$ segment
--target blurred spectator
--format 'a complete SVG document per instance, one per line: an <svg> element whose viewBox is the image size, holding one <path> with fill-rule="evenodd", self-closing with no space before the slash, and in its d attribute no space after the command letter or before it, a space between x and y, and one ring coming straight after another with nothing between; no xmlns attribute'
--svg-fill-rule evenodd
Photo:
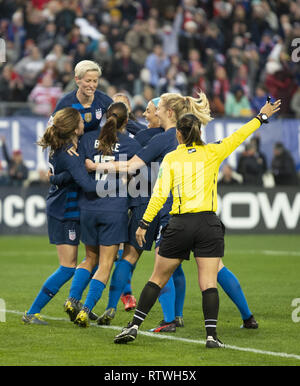
<svg viewBox="0 0 300 386"><path fill-rule="evenodd" d="M187 66L188 64L188 79L187 77L188 85L188 94L195 96L196 92L200 89L204 92L206 92L207 88L206 71L200 59L200 52L195 49L191 49L189 52Z"/></svg>
<svg viewBox="0 0 300 386"><path fill-rule="evenodd" d="M210 99L211 109L214 114L223 116L225 111L225 103L230 87L229 81L227 75L225 68L221 65L217 65L215 72L215 78L213 82L212 89L212 96Z"/></svg>
<svg viewBox="0 0 300 386"><path fill-rule="evenodd" d="M134 89L134 85L136 76L139 72L139 66L133 59L131 55L131 49L127 44L123 43L120 50L120 55L113 61L110 75L110 79L120 88L125 88L132 96Z"/></svg>
<svg viewBox="0 0 300 386"><path fill-rule="evenodd" d="M245 95L242 87L238 85L233 87L232 92L228 93L225 102L225 113L227 116L234 117L242 117L240 116L248 117L252 115L250 103L248 99Z"/></svg>
<svg viewBox="0 0 300 386"><path fill-rule="evenodd" d="M62 9L58 12L56 13L55 20L57 31L65 35L69 33L71 30L74 24L76 17L76 13L74 9L75 5L76 6L74 1L72 0L71 1L67 0L63 0L62 3Z"/></svg>
<svg viewBox="0 0 300 386"><path fill-rule="evenodd" d="M170 60L165 54L163 51L162 46L161 44L156 44L153 49L153 52L149 55L148 56L145 63L145 67L150 71L151 76L150 81L150 85L155 88L159 85L159 80L165 76L167 72L168 68L170 64Z"/></svg>
<svg viewBox="0 0 300 386"><path fill-rule="evenodd" d="M248 143L245 147L245 151L241 155L239 159L237 168L237 172L242 175L243 179L243 185L251 185L262 186L263 182L262 178L264 171L264 167L263 160L257 155L256 150L256 146L252 143Z"/></svg>
<svg viewBox="0 0 300 386"><path fill-rule="evenodd" d="M15 66L15 70L18 75L22 78L27 93L29 93L35 85L39 74L42 70L44 66L44 61L38 48L36 45L32 45L29 49L28 55L21 59Z"/></svg>
<svg viewBox="0 0 300 386"><path fill-rule="evenodd" d="M198 32L198 27L196 22L192 20L189 20L184 23L183 30L179 35L178 39L179 51L182 57L182 59L187 61L189 52L192 49L196 49L202 52L204 51L203 48L203 42L202 42L200 34Z"/></svg>
<svg viewBox="0 0 300 386"><path fill-rule="evenodd" d="M9 180L8 175L5 169L3 168L2 163L0 160L0 187L3 186L9 185Z"/></svg>
<svg viewBox="0 0 300 386"><path fill-rule="evenodd" d="M53 81L51 74L47 74L42 78L41 82L36 85L32 90L28 98L29 101L33 103L32 110L34 114L49 117L54 110L58 100L63 96L63 92L61 86L54 86Z"/></svg>
<svg viewBox="0 0 300 386"><path fill-rule="evenodd" d="M294 77L290 70L280 62L268 61L266 65L266 72L265 85L270 95L276 99L281 99L282 103L281 104L280 112L278 114L282 116L286 116L291 113L290 106L291 99L297 88L296 82Z"/></svg>
<svg viewBox="0 0 300 386"><path fill-rule="evenodd" d="M229 164L224 164L223 169L222 167L221 177L218 182L218 185L221 186L229 186L236 185L240 184L240 181L233 175L235 174Z"/></svg>
<svg viewBox="0 0 300 386"><path fill-rule="evenodd" d="M103 76L103 77L107 79L111 71L112 67L113 56L112 51L107 41L105 40L99 40L97 48L93 54L93 60L97 62L100 66L102 70Z"/></svg>
<svg viewBox="0 0 300 386"><path fill-rule="evenodd" d="M147 30L147 25L141 20L136 20L131 29L127 33L125 37L125 41L132 50L132 58L141 66L143 66L148 55L152 51L154 43L153 39Z"/></svg>
<svg viewBox="0 0 300 386"><path fill-rule="evenodd" d="M3 68L2 72L0 76L0 99L3 101L26 101L27 95L24 85L21 78L13 71L13 66L10 64L6 64Z"/></svg>
<svg viewBox="0 0 300 386"><path fill-rule="evenodd" d="M285 186L292 185L298 185L298 178L296 170L295 163L289 151L285 148L283 144L279 142L276 142L273 148L272 171L275 181L275 185L278 186L287 185Z"/></svg>
<svg viewBox="0 0 300 386"><path fill-rule="evenodd" d="M17 150L13 151L12 157L9 156L5 140L5 137L1 137L1 141L3 153L5 159L7 163L8 177L8 184L12 186L22 186L24 181L27 179L28 175L28 170L23 161L22 153L21 150Z"/></svg>
<svg viewBox="0 0 300 386"><path fill-rule="evenodd" d="M255 95L251 100L251 104L252 110L254 114L258 114L260 110L265 103L268 96L266 88L265 89L264 85L258 85L255 90Z"/></svg>

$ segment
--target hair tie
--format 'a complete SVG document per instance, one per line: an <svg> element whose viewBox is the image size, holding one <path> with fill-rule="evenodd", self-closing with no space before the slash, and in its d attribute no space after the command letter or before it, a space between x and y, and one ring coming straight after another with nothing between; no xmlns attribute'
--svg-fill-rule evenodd
<svg viewBox="0 0 300 386"><path fill-rule="evenodd" d="M118 119L118 115L116 113L112 113L111 116L113 116Z"/></svg>

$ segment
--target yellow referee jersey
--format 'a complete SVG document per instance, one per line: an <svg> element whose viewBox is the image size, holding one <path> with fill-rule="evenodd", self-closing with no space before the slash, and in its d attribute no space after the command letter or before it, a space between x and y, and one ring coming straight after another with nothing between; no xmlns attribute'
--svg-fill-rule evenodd
<svg viewBox="0 0 300 386"><path fill-rule="evenodd" d="M226 158L249 136L260 127L261 123L258 119L254 118L249 122L219 143L214 143L203 145L197 145L188 147L185 145L179 145L176 150L169 153L163 159L152 195L143 218L146 221L151 222L163 206L171 191L173 198L173 204L170 214L177 214L192 213L206 211L217 211L217 184L219 168L222 161Z"/></svg>

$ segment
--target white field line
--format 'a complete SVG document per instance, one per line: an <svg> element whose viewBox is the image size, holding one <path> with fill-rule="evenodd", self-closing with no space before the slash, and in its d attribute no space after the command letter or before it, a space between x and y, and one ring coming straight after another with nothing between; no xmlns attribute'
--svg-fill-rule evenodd
<svg viewBox="0 0 300 386"><path fill-rule="evenodd" d="M225 344L225 348L239 351L255 353L256 354L266 355L285 358L290 358L300 360L300 355L284 353L285 352L274 352L251 348L247 348L230 345ZM139 335L142 335L158 339L162 339L187 343L206 345L204 340L196 340L177 337L172 336L168 335L162 335L144 331L139 331ZM105 328L120 331L122 327L118 326L101 326L91 322L91 325L100 328ZM68 318L60 318L47 316L43 315L43 318L51 320L59 321L63 321L70 322ZM6 310L6 312L14 314L23 315L23 312L11 310Z"/></svg>

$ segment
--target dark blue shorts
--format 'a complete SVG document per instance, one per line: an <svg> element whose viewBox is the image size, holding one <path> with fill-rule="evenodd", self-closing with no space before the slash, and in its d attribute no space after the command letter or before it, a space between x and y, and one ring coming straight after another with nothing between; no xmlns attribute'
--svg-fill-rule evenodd
<svg viewBox="0 0 300 386"><path fill-rule="evenodd" d="M69 220L63 221L57 219L51 216L47 216L48 228L48 234L50 243L58 245L64 244L75 245L79 245L80 241L80 225L78 221L73 221Z"/></svg>
<svg viewBox="0 0 300 386"><path fill-rule="evenodd" d="M155 240L155 247L158 247L160 245L162 229L167 225L169 219L169 215L167 216L160 216L160 213L156 216L152 222L147 230L145 238L146 238L146 242L142 248L137 244L136 237L136 231L139 225L139 221L142 219L145 212L148 204L144 204L139 206L133 207L131 212L132 214L129 223L129 239L128 243L133 246L138 250L145 250L150 251Z"/></svg>
<svg viewBox="0 0 300 386"><path fill-rule="evenodd" d="M85 245L96 246L102 245L107 246L123 243L128 241L128 213L110 212L103 211L99 212L81 210L80 220L81 228L81 240Z"/></svg>

